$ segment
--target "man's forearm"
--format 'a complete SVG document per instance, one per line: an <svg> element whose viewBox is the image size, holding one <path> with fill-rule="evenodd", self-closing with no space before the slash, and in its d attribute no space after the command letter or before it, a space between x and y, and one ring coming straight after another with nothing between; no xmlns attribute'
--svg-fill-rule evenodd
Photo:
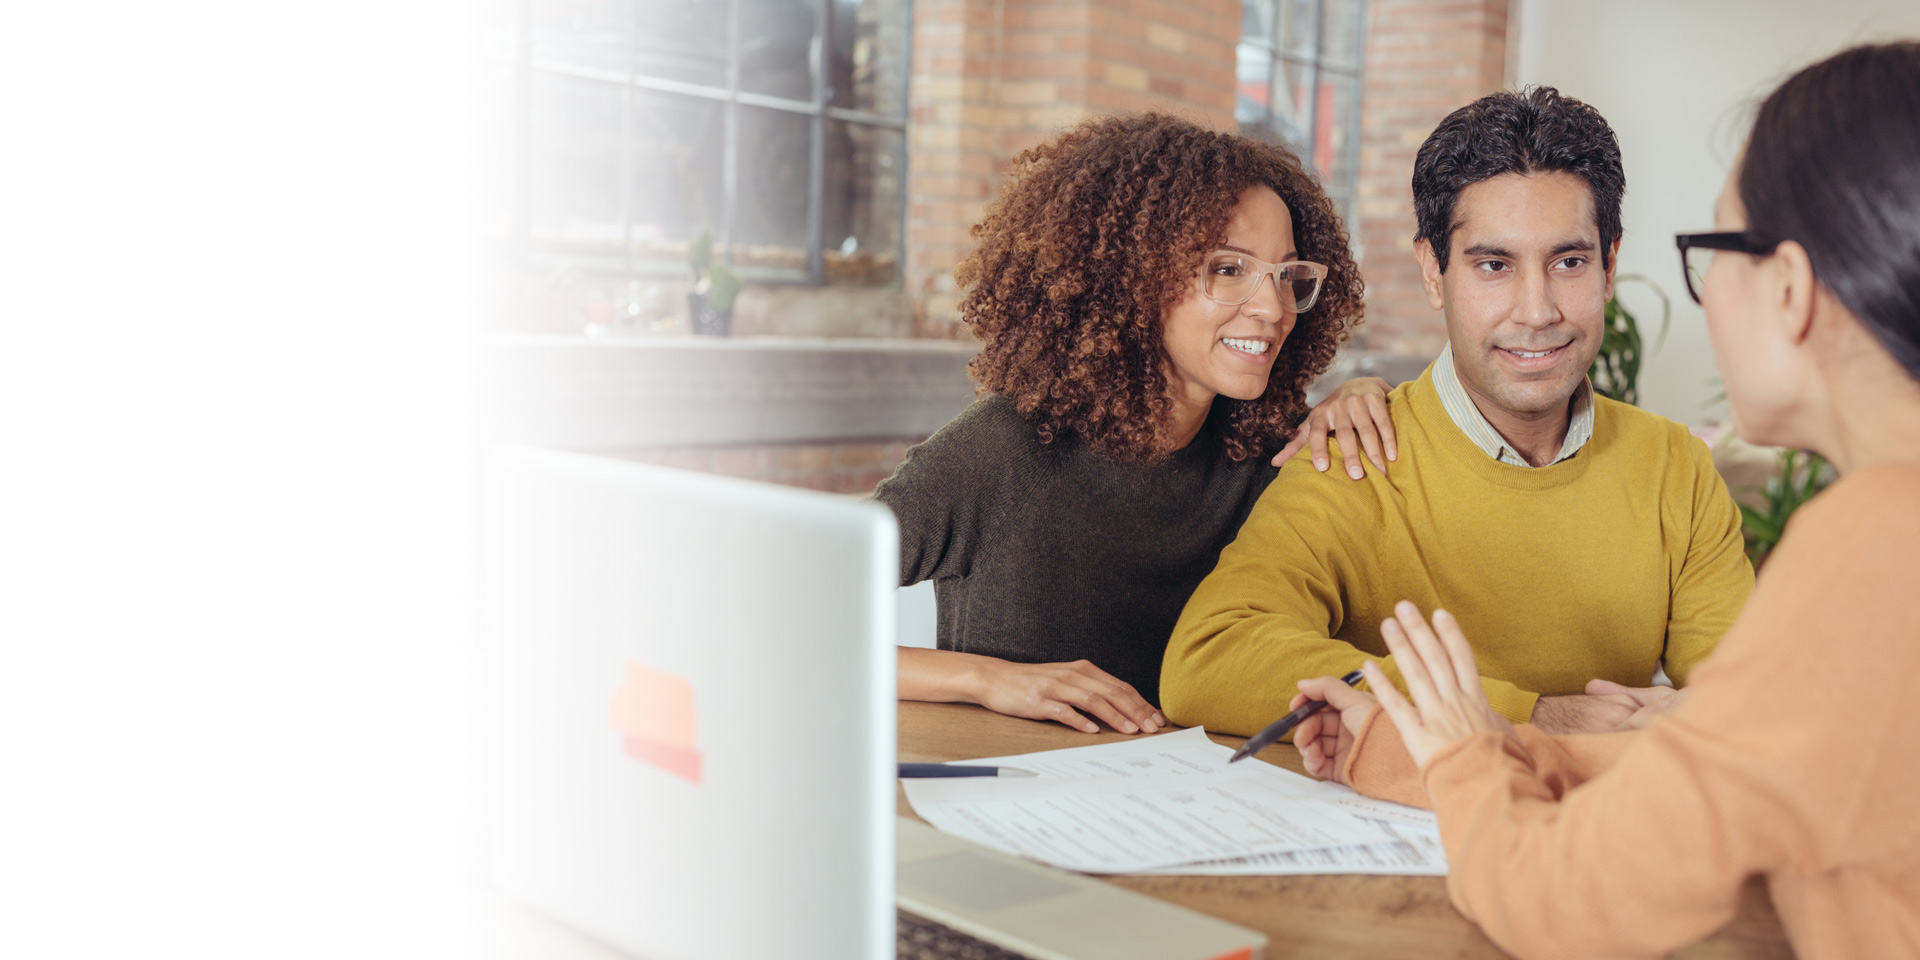
<svg viewBox="0 0 1920 960"><path fill-rule="evenodd" d="M1530 723L1545 733L1559 735L1567 734L1613 732L1640 708L1628 698L1621 696L1568 695L1562 696L1541 697L1536 704Z"/></svg>

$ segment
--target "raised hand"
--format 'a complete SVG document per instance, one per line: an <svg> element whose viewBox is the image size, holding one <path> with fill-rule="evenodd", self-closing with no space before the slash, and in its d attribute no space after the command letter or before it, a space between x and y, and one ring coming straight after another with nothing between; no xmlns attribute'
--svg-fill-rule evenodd
<svg viewBox="0 0 1920 960"><path fill-rule="evenodd" d="M1347 474L1355 480L1364 477L1361 456L1362 449L1378 470L1385 474L1388 461L1397 460L1397 439L1388 411L1388 386L1382 378L1364 377L1345 382L1308 413L1290 441L1273 459L1273 466L1284 466L1303 446L1310 449L1312 462L1323 473L1331 467L1327 438L1330 432L1339 440Z"/></svg>
<svg viewBox="0 0 1920 960"><path fill-rule="evenodd" d="M1364 665L1369 682L1400 733L1412 758L1422 768L1436 751L1456 741L1487 730L1500 730L1513 737L1512 725L1491 710L1485 695L1470 645L1453 617L1442 609L1434 611L1431 628L1412 602L1402 601L1395 606L1395 618L1382 622L1381 633L1408 687L1412 704L1393 687L1376 660Z"/></svg>

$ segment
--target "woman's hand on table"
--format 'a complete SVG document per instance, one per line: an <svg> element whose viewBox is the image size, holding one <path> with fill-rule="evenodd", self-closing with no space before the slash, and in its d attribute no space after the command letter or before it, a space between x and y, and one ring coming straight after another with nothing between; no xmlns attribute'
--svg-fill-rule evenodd
<svg viewBox="0 0 1920 960"><path fill-rule="evenodd" d="M1167 725L1167 719L1131 686L1085 660L1056 663L1024 663L953 651L901 648L899 662L899 693L900 699L975 703L1001 714L1037 720L1054 721L1087 733L1098 733L1100 728L1091 717L1122 733L1152 733Z"/></svg>
<svg viewBox="0 0 1920 960"><path fill-rule="evenodd" d="M1397 460L1397 439L1388 410L1386 381L1376 377L1362 377L1343 383L1311 410L1296 430L1292 439L1272 460L1274 466L1281 467L1304 447L1308 448L1315 468L1325 473L1331 466L1327 437L1330 433L1339 441L1347 474L1356 481L1364 476L1361 456L1362 450L1378 470L1385 474L1388 461Z"/></svg>
<svg viewBox="0 0 1920 960"><path fill-rule="evenodd" d="M981 657L986 662L981 668L975 702L999 713L1038 720L1053 720L1087 733L1100 732L1089 715L1122 733L1151 733L1166 725L1166 719L1131 686L1084 660L1065 663L1022 663Z"/></svg>
<svg viewBox="0 0 1920 960"><path fill-rule="evenodd" d="M1444 610L1434 611L1431 627L1412 602L1402 601L1395 606L1395 618L1383 622L1381 632L1412 697L1411 703L1393 687L1376 660L1365 663L1363 670L1382 707L1395 724L1412 758L1422 769L1436 752L1452 743L1484 731L1496 730L1515 737L1511 724L1491 709L1481 684L1471 647L1454 618Z"/></svg>

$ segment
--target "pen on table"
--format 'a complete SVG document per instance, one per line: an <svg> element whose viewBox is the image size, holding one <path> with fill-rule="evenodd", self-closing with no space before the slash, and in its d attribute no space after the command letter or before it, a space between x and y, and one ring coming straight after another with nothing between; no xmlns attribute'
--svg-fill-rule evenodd
<svg viewBox="0 0 1920 960"><path fill-rule="evenodd" d="M1037 775L1033 772L1013 767L932 763L911 763L903 762L898 764L898 777L903 778L961 777L1032 777Z"/></svg>
<svg viewBox="0 0 1920 960"><path fill-rule="evenodd" d="M1271 745L1299 724L1325 707L1326 700L1309 700L1298 708L1286 714L1254 735L1233 754L1228 763L1236 762ZM1354 686L1364 678L1361 670L1354 670L1340 679L1349 686Z"/></svg>

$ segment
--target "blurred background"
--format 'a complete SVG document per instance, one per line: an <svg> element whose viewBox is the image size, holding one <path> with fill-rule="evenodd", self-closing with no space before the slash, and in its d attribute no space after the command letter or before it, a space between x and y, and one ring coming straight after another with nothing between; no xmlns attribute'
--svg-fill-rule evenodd
<svg viewBox="0 0 1920 960"><path fill-rule="evenodd" d="M1547 0L489 0L484 18L486 303L491 427L503 436L848 493L870 490L905 452L971 400L963 366L972 349L951 272L1014 155L1083 118L1113 111L1160 109L1291 147L1319 177L1345 219L1368 286L1367 317L1326 382L1372 372L1394 381L1415 376L1443 345L1444 321L1427 306L1412 251L1411 168L1417 147L1445 114L1494 89L1546 83L1599 108L1619 133L1628 177L1618 304L1639 338L1625 392L1647 409L1709 431L1725 414L1699 310L1685 295L1671 234L1711 226L1711 207L1757 98L1797 68L1853 42L1920 33L1920 7L1886 0L1835 0L1812 8L1783 0L1622 1L1599 5ZM726 303L724 344L708 313Z"/></svg>

